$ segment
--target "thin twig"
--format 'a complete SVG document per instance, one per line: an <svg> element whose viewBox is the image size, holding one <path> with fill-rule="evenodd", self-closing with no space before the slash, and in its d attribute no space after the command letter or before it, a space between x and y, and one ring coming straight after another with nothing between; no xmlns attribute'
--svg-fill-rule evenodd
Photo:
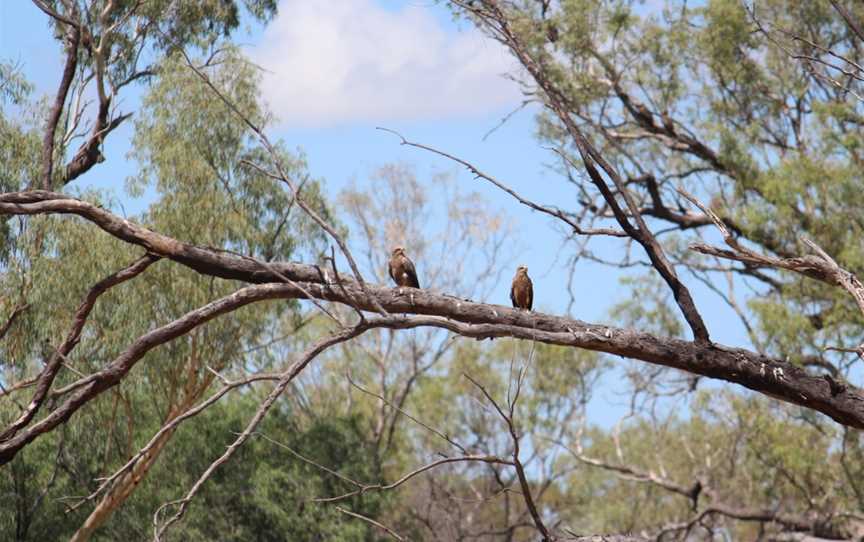
<svg viewBox="0 0 864 542"><path fill-rule="evenodd" d="M405 539L397 533L388 527L366 516L353 512L338 506L335 508L342 513L362 520L371 524L381 529L393 538L400 541L404 541Z"/></svg>

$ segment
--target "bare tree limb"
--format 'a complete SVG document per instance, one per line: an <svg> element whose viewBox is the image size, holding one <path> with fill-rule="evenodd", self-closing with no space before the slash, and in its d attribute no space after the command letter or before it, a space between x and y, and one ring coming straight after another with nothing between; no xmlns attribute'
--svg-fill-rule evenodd
<svg viewBox="0 0 864 542"><path fill-rule="evenodd" d="M41 171L41 185L46 190L51 190L52 182L56 133L56 128L63 111L69 89L76 72L80 39L80 31L77 25L69 25L66 32L66 59L57 93L47 119L42 142ZM38 1L36 5L42 5Z"/></svg>
<svg viewBox="0 0 864 542"><path fill-rule="evenodd" d="M361 487L354 491L333 497L325 498L318 498L312 499L316 502L333 502L347 499L371 491L385 491L395 489L416 476L441 465L453 463L474 462L497 464L512 465L512 462L495 456L483 455L465 455L459 456L443 458L427 464L415 469L401 477L393 483L384 485L378 484L369 485L353 483Z"/></svg>
<svg viewBox="0 0 864 542"><path fill-rule="evenodd" d="M667 479L652 471L644 471L628 465L618 465L610 463L594 458L590 457L571 449L560 442L556 443L568 450L574 458L583 463L589 465L611 471L617 473L624 479L632 481L647 483L651 483L672 492L683 496L691 500L695 509L697 500L702 488L701 482L697 481L692 485L688 487Z"/></svg>
<svg viewBox="0 0 864 542"><path fill-rule="evenodd" d="M819 411L850 427L864 428L864 392L851 385L834 394L826 381L786 362L746 350L714 344L697 343L533 312L517 311L507 307L473 302L423 290L409 292L369 285L364 289L345 276L341 285L355 298L349 302L342 290L322 283L323 272L317 266L273 262L273 266L281 273L304 286L316 298L348 304L355 302L362 309L375 311L373 299L392 313L442 316L446 319L431 319L425 324L447 329L468 337L516 337L610 353L736 383L779 399ZM58 194L35 191L0 195L0 214L68 213L83 216L119 239L144 247L150 252L178 262L204 274L253 283L281 280L260 266L232 255L186 244L134 224L88 203ZM303 297L303 293L290 285L269 284L265 295L259 291L258 297Z"/></svg>
<svg viewBox="0 0 864 542"><path fill-rule="evenodd" d="M718 257L742 262L746 264L785 269L841 288L847 291L855 301L860 311L864 316L864 284L852 273L841 267L834 259L815 243L803 235L800 241L817 254L788 258L780 258L759 253L740 244L716 214L680 187L677 191L692 203L704 211L712 220L721 233L725 242L732 250L727 250L700 243L691 244L690 248L694 251ZM864 347L863 345L852 351L857 352Z"/></svg>

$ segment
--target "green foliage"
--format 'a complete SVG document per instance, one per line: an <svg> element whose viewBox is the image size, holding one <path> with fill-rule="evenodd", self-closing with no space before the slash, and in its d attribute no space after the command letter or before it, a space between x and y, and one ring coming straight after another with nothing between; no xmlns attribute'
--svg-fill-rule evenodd
<svg viewBox="0 0 864 542"><path fill-rule="evenodd" d="M25 101L27 97L32 91L32 86L23 76L20 72L18 66L6 60L0 60L0 103L8 102L14 105L19 105Z"/></svg>
<svg viewBox="0 0 864 542"><path fill-rule="evenodd" d="M169 535L170 540L325 540L370 541L380 539L373 527L336 511L335 505L375 518L389 501L388 494L370 493L333 504L312 502L313 498L334 497L357 489L333 476L295 457L287 450L256 435L246 444L232 461L219 469L189 510L186 518ZM58 497L80 495L92 487L92 479L98 475L99 456L114 444L121 446L127 435L115 435L105 440L88 438L83 434L72 434L85 426L93 435L101 424L89 417L25 450L0 480L0 491L11 498L0 512L0 531L16 534L20 540L51 540L68 538L88 514L87 506L67 516ZM178 432L160 460L135 494L95 538L101 540L150 537L150 515L164 502L178 498L245 425L259 398L257 393L240 393L214 406ZM372 447L362 430L363 423L356 417L309 418L287 408L277 408L259 428L259 433L356 481L375 482L380 476L373 468ZM135 416L149 421L140 429L142 437L159 428L142 390L132 394L134 403L146 407ZM47 485L51 490L40 499L40 494Z"/></svg>
<svg viewBox="0 0 864 542"><path fill-rule="evenodd" d="M334 504L311 502L315 498L333 497L352 491L356 488L297 458L287 450L258 436L251 439L227 467L219 470L190 510L190 514L171 536L177 540L334 540L358 541L378 539L372 527L338 512L335 505L373 518L379 514L387 495L370 493ZM378 474L373 469L372 448L361 430L362 424L358 417L307 419L286 408L271 413L259 429L260 433L308 458L354 480L367 483L378 479ZM163 468L152 473L153 484L162 479L178 480L178 487L188 487L244 426L250 413L257 403L252 396L244 395L211 412L176 436ZM129 505L146 504L141 511L153 510L159 499L170 500L171 493L161 490L154 500L144 503L136 499ZM114 525L115 533L123 532L123 524Z"/></svg>
<svg viewBox="0 0 864 542"><path fill-rule="evenodd" d="M277 12L276 0L203 0L192 2L175 2L171 0L154 0L143 2L132 0L116 0L110 3L112 10L103 18L106 2L101 1L87 2L80 16L89 23L93 44L101 46L105 39L110 46L111 59L107 66L107 76L116 82L122 82L134 77L141 69L140 60L151 58L158 60L181 49L194 48L205 50L228 38L240 27L242 18L252 22L267 23ZM78 63L90 67L95 61L94 56L81 49ZM66 30L52 20L58 37Z"/></svg>

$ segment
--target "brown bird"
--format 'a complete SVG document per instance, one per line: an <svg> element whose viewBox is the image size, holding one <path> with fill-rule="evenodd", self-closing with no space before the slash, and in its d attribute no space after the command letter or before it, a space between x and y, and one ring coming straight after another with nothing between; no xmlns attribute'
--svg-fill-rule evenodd
<svg viewBox="0 0 864 542"><path fill-rule="evenodd" d="M513 307L531 311L533 304L533 284L527 273L528 269L526 265L520 265L517 269L516 274L513 279L511 289L510 296Z"/></svg>
<svg viewBox="0 0 864 542"><path fill-rule="evenodd" d="M398 246L393 249L389 263L388 270L390 276L399 287L407 287L420 288L414 264L406 255L403 247Z"/></svg>
<svg viewBox="0 0 864 542"><path fill-rule="evenodd" d="M671 134L675 134L675 128L673 119L669 115L667 111L661 112L661 118L663 125L667 132Z"/></svg>

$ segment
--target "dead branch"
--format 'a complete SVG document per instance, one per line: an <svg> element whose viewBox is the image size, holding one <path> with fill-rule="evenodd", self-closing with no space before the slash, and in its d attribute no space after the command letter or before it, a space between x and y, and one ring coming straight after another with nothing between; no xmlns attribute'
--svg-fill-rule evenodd
<svg viewBox="0 0 864 542"><path fill-rule="evenodd" d="M465 336L482 338L508 336L601 351L737 383L779 399L817 410L850 427L864 428L864 393L851 385L842 392L833 395L827 382L783 361L741 349L660 337L632 330L593 324L534 312L516 311L508 307L472 302L423 290L407 291L367 285L365 293L352 279L343 276L342 285L354 298L350 303L341 290L322 283L323 272L318 266L273 262L280 273L303 285L315 298L349 304L354 302L364 310L375 310L373 300L392 312L446 317L426 324L451 330ZM153 253L185 265L203 274L253 283L282 281L261 266L233 255L188 244L157 233L115 216L104 209L64 195L41 191L0 194L0 214L78 214L119 239L141 246ZM266 295L303 298L303 293L289 285L270 285Z"/></svg>
<svg viewBox="0 0 864 542"><path fill-rule="evenodd" d="M542 519L536 505L525 471L524 466L519 456L520 452L520 437L516 429L514 419L514 410L518 395L519 387L521 387L521 380L515 396L508 406L508 413L505 413L484 386L467 374L462 373L473 385L479 389L484 396L493 406L506 425L513 444L512 459L512 465L515 469L520 486L523 499L536 528L540 533L544 542L552 540L551 534Z"/></svg>
<svg viewBox="0 0 864 542"><path fill-rule="evenodd" d="M396 481L390 484L385 485L377 484L369 485L352 482L361 487L354 491L333 497L325 498L316 498L312 501L319 502L333 502L347 499L371 491L385 491L395 489L416 476L441 465L453 463L475 462L495 464L512 465L512 462L495 456L481 455L466 455L462 456L449 457L438 460L415 469L404 475Z"/></svg>
<svg viewBox="0 0 864 542"><path fill-rule="evenodd" d="M731 250L724 249L701 243L691 244L690 248L697 252L725 259L739 261L747 264L788 270L841 288L847 291L855 301L860 311L864 314L864 285L854 274L843 268L828 254L813 241L804 236L800 238L801 242L812 250L816 254L796 257L775 257L759 253L740 244L716 214L680 187L677 191L692 203L704 211L712 220L722 235L725 242ZM834 350L858 352L864 349L863 345L853 350L834 349Z"/></svg>
<svg viewBox="0 0 864 542"><path fill-rule="evenodd" d="M683 496L691 500L695 510L698 498L702 490L702 483L698 480L688 487L667 479L652 471L644 471L631 466L620 464L614 464L590 457L571 449L560 442L556 443L568 450L572 456L580 462L592 466L617 473L623 479L643 483L651 483L669 491Z"/></svg>

